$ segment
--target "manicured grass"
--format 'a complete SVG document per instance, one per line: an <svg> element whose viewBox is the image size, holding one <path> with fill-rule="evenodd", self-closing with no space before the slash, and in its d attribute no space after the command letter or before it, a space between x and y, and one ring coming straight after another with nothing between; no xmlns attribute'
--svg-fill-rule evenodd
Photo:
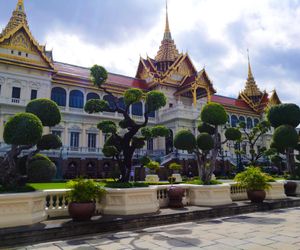
<svg viewBox="0 0 300 250"><path fill-rule="evenodd" d="M50 183L29 183L27 184L37 190L55 189L63 189L67 188L66 186L66 182L54 182Z"/></svg>
<svg viewBox="0 0 300 250"><path fill-rule="evenodd" d="M194 180L187 181L184 183L189 184L200 185L204 185L203 181L198 179L194 179ZM207 185L214 185L221 184L223 183L217 180L211 180L209 184Z"/></svg>

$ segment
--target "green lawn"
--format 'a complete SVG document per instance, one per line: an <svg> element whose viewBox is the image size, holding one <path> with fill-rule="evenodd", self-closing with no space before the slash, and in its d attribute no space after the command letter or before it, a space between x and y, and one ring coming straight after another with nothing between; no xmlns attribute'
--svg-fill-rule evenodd
<svg viewBox="0 0 300 250"><path fill-rule="evenodd" d="M28 183L28 185L36 189L37 190L55 189L63 189L67 188L66 186L66 182L54 182L50 183Z"/></svg>

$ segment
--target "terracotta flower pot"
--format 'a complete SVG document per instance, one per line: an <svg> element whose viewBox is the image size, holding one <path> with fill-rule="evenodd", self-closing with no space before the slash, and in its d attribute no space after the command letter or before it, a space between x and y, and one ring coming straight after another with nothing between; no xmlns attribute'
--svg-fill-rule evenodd
<svg viewBox="0 0 300 250"><path fill-rule="evenodd" d="M74 221L83 221L90 220L90 219L93 215L95 211L96 206L94 202L81 203L71 202L68 207L68 210L70 215Z"/></svg>
<svg viewBox="0 0 300 250"><path fill-rule="evenodd" d="M264 200L266 196L266 192L263 190L253 190L251 191L247 191L248 199L252 201L250 202L256 203L260 203L264 201L262 200Z"/></svg>
<svg viewBox="0 0 300 250"><path fill-rule="evenodd" d="M183 207L182 199L184 194L184 189L180 187L176 186L171 186L168 190L169 203L169 207L175 208L179 208Z"/></svg>
<svg viewBox="0 0 300 250"><path fill-rule="evenodd" d="M295 182L289 181L284 184L285 194L288 196L295 196L295 192L297 187L297 183Z"/></svg>

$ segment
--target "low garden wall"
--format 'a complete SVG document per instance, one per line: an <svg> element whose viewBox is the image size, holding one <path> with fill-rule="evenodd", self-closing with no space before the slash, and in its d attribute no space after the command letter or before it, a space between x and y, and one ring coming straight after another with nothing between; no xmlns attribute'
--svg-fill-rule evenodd
<svg viewBox="0 0 300 250"><path fill-rule="evenodd" d="M66 197L67 189L58 189L56 190L47 190L28 193L14 194L4 194L0 195L0 228L31 224L50 218L68 216L68 203ZM104 214L125 215L151 213L157 212L161 208L167 207L169 201L168 194L168 190L171 185L158 185L145 188L113 189L107 188L107 192L101 202L97 202L96 209L96 214ZM188 184L179 184L184 190L183 205L215 206L229 204L233 201L248 200L246 190L237 186L234 182L224 184L207 186ZM284 181L270 183L272 187L267 193L266 199L281 199L286 198L283 187Z"/></svg>

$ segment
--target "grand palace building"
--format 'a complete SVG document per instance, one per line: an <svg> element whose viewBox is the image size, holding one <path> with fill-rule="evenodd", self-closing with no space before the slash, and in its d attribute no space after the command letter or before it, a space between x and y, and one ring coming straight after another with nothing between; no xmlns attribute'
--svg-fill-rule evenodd
<svg viewBox="0 0 300 250"><path fill-rule="evenodd" d="M10 147L3 142L3 125L13 115L24 110L27 103L31 100L37 98L49 98L56 102L60 108L62 115L62 121L58 126L49 128L43 132L56 134L61 137L64 146L61 150L46 152L58 166L58 176L72 177L78 175L87 175L95 177L102 177L108 174L113 163L111 159L106 159L101 150L106 138L97 128L97 123L101 120L121 121L122 116L117 113L104 112L94 115L86 114L83 108L86 101L90 99L103 99L111 103L110 97L92 85L89 74L90 69L53 60L52 51L47 51L45 46L39 44L31 33L24 8L23 0L19 0L8 23L0 35L0 154L4 154ZM193 157L185 152L176 151L173 147L173 137L179 129L187 128L197 134L197 126L201 109L204 104L211 101L222 104L225 108L229 117L227 126L237 126L239 121L245 121L249 130L263 118L265 109L269 106L277 104L281 101L274 90L270 95L265 91L261 91L255 82L249 61L248 66L248 76L243 90L236 94L236 98L232 98L218 95L208 74L205 69L196 69L187 53L179 53L170 31L168 17L166 13L166 23L162 41L157 53L154 57L140 58L135 76L131 77L109 72L106 88L120 96L119 101L123 104L122 93L129 88L139 88L146 92L154 89L164 92L168 99L167 105L156 113L152 113L148 125L162 124L168 127L172 133L166 138L161 138L148 141L144 149L137 151L134 157L136 159L145 154L149 155L155 159L159 159L162 165L175 158L180 159L185 165L192 164ZM221 151L221 157L234 163L236 145L227 143ZM138 121L143 121L144 102L133 104L130 111L131 116ZM259 141L259 148L270 143L271 137L271 132ZM245 144L241 144L243 150L250 151ZM223 137L222 128L219 135Z"/></svg>

